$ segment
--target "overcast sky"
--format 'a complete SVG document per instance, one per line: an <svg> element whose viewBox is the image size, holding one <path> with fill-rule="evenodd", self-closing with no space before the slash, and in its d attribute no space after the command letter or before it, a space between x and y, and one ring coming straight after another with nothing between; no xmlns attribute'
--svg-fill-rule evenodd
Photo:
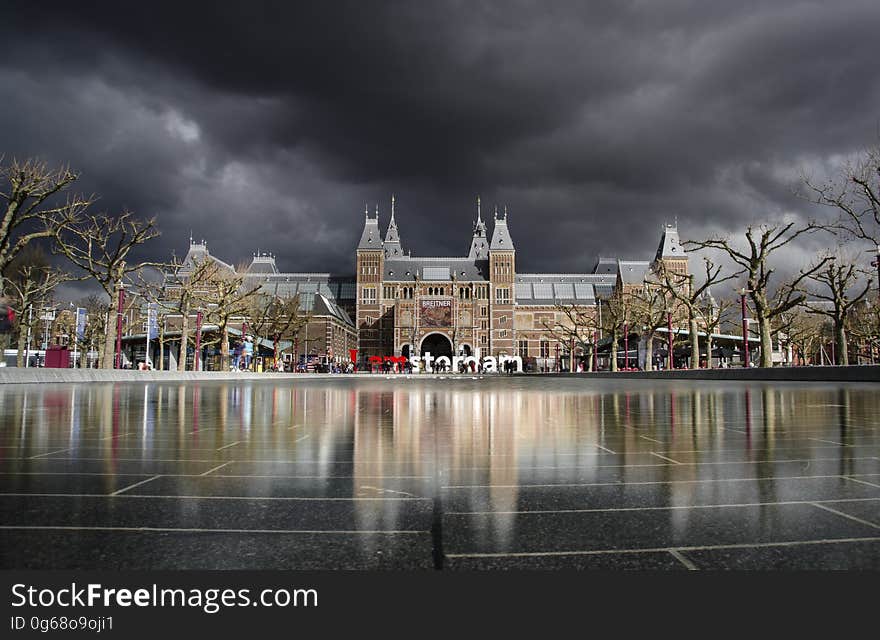
<svg viewBox="0 0 880 640"><path fill-rule="evenodd" d="M0 154L68 163L82 174L78 189L100 194L99 208L112 212L127 207L143 217L156 216L163 236L149 247L153 258L185 253L190 231L220 257L235 264L258 250L274 251L283 270L353 272L353 257L367 202L372 213L378 202L384 232L392 192L397 195L397 218L403 245L415 255L455 255L467 252L477 193L482 197L484 217L507 204L519 271L585 271L602 255L649 259L656 248L662 223L677 218L683 238L739 231L749 222L786 215L810 215L809 207L791 195L792 184L804 167L816 172L875 142L880 120L880 66L877 40L880 6L877 0L836 2L609 1L605 2L254 2L193 8L190 3L48 2L6 2L0 27Z"/></svg>

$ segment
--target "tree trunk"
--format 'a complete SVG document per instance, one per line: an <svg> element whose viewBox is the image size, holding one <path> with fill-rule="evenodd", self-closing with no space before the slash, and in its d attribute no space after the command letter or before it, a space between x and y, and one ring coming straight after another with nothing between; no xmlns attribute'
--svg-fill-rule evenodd
<svg viewBox="0 0 880 640"><path fill-rule="evenodd" d="M221 337L221 352L220 371L228 371L229 367L229 340L228 325L224 322L222 326Z"/></svg>
<svg viewBox="0 0 880 640"><path fill-rule="evenodd" d="M849 364L848 355L848 348L846 334L844 324L841 322L835 322L835 336L837 352L837 364L845 366Z"/></svg>
<svg viewBox="0 0 880 640"><path fill-rule="evenodd" d="M760 360L760 367L773 367L772 356L772 345L770 319L763 317L759 319L761 349Z"/></svg>
<svg viewBox="0 0 880 640"><path fill-rule="evenodd" d="M611 354L611 360L610 364L612 372L618 372L618 347L619 335L616 331L612 333Z"/></svg>
<svg viewBox="0 0 880 640"><path fill-rule="evenodd" d="M593 355L595 347L591 342L588 346L586 350L585 350L588 355L587 358L587 366L586 368L587 372L593 372Z"/></svg>
<svg viewBox="0 0 880 640"><path fill-rule="evenodd" d="M713 368L712 355L713 345L713 341L711 335L711 330L707 329L706 343L707 355L707 362L706 366L708 370Z"/></svg>
<svg viewBox="0 0 880 640"><path fill-rule="evenodd" d="M691 310L689 313L689 330L690 336L691 356L690 369L700 369L700 363L699 339L698 330L698 325L696 317Z"/></svg>
<svg viewBox="0 0 880 640"><path fill-rule="evenodd" d="M159 323L158 331L159 351L159 370L164 370L164 344L165 340L164 331L164 316Z"/></svg>
<svg viewBox="0 0 880 640"><path fill-rule="evenodd" d="M187 344L188 340L188 321L189 305L187 304L184 306L181 323L181 334L178 361L178 371L183 373L186 369Z"/></svg>
<svg viewBox="0 0 880 640"><path fill-rule="evenodd" d="M27 334L28 328L20 323L19 327L18 348L16 363L17 367L20 368L24 367L24 361L27 344Z"/></svg>
<svg viewBox="0 0 880 640"><path fill-rule="evenodd" d="M644 371L653 371L653 347L654 335L653 331L649 331L646 336L645 352L645 356Z"/></svg>
<svg viewBox="0 0 880 640"><path fill-rule="evenodd" d="M115 346L117 321L115 308L119 301L111 298L111 302L107 309L105 326L106 326L102 360L102 367L106 369L113 369L115 366Z"/></svg>

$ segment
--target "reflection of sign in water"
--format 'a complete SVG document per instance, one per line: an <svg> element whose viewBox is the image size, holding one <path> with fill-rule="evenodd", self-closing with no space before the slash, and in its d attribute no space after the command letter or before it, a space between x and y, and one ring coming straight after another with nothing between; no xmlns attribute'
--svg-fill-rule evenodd
<svg viewBox="0 0 880 640"><path fill-rule="evenodd" d="M444 300L438 300L430 299L421 301L420 314L420 326L425 328L440 327L448 327L452 325L452 300L448 299Z"/></svg>

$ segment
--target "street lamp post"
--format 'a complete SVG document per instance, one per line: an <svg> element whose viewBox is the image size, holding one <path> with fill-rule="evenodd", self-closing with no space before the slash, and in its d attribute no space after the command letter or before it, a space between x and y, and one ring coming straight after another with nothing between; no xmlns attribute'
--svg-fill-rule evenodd
<svg viewBox="0 0 880 640"><path fill-rule="evenodd" d="M117 323L115 358L115 369L122 369L122 362L121 358L122 352L122 328L123 312L125 296L125 291L124 286L120 284L118 296Z"/></svg>
<svg viewBox="0 0 880 640"><path fill-rule="evenodd" d="M556 359L556 373L560 372L560 365L559 358L560 346L558 342L557 342L555 347Z"/></svg>
<svg viewBox="0 0 880 640"><path fill-rule="evenodd" d="M667 314L667 338L668 344L667 346L668 350L667 367L670 371L674 368L673 353L673 341L674 343L672 327L672 313L668 309Z"/></svg>
<svg viewBox="0 0 880 640"><path fill-rule="evenodd" d="M196 330L194 354L193 371L199 371L201 339L201 334L203 315L201 310L199 310L196 315Z"/></svg>
<svg viewBox="0 0 880 640"><path fill-rule="evenodd" d="M628 338L629 328L628 321L625 321L623 326L624 338L624 348L625 352L624 369L626 372L629 368L629 359L628 342Z"/></svg>
<svg viewBox="0 0 880 640"><path fill-rule="evenodd" d="M77 359L77 325L78 315L76 311L76 307L71 301L68 306L74 308L74 327L72 336L74 349L73 350L73 361L72 368L76 369Z"/></svg>
<svg viewBox="0 0 880 640"><path fill-rule="evenodd" d="M32 338L31 334L32 328L33 303L29 304L28 317L28 323L26 343L25 360L25 368L29 368L30 352Z"/></svg>
<svg viewBox="0 0 880 640"><path fill-rule="evenodd" d="M592 369L594 373L598 371L598 361L597 357L598 347L598 333L595 329L593 332L593 340L592 359L593 365Z"/></svg>

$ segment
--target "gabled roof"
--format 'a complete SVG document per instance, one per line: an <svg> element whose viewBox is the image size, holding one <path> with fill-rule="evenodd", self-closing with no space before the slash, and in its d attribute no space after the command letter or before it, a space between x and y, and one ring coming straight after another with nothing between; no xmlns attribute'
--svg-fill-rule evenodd
<svg viewBox="0 0 880 640"><path fill-rule="evenodd" d="M230 271L234 271L234 267L214 256L210 254L207 247L207 243L203 240L197 244L191 239L188 251L183 261L184 267L181 271L186 272L190 270L196 261L201 261L209 259L224 268Z"/></svg>
<svg viewBox="0 0 880 640"><path fill-rule="evenodd" d="M459 281L470 282L483 282L488 281L489 268L488 259L474 259L467 257L437 257L423 258L407 256L395 259L389 259L385 261L383 279L387 281L412 282L418 279L427 281L431 280L448 281L454 278Z"/></svg>
<svg viewBox="0 0 880 640"><path fill-rule="evenodd" d="M506 212L504 218L495 218L493 231L489 249L493 251L498 250L514 250L515 248L507 226Z"/></svg>
<svg viewBox="0 0 880 640"><path fill-rule="evenodd" d="M334 317L341 321L354 327L354 324L346 312L334 302L321 294L315 295L311 311L313 316L327 316Z"/></svg>
<svg viewBox="0 0 880 640"><path fill-rule="evenodd" d="M655 259L659 261L664 258L682 258L687 259L686 253L680 242L677 225L665 224Z"/></svg>
<svg viewBox="0 0 880 640"><path fill-rule="evenodd" d="M646 261L622 261L618 260L618 271L621 281L625 284L642 284L648 275L650 267L650 263Z"/></svg>
<svg viewBox="0 0 880 640"><path fill-rule="evenodd" d="M278 272L274 256L267 253L254 254L252 261L247 270L248 273L261 274L273 274Z"/></svg>
<svg viewBox="0 0 880 640"><path fill-rule="evenodd" d="M383 250L383 243L379 227L378 215L376 218L365 218L364 228L357 249L360 250Z"/></svg>
<svg viewBox="0 0 880 640"><path fill-rule="evenodd" d="M593 271L594 274L616 274L618 270L618 260L615 258L599 257Z"/></svg>

